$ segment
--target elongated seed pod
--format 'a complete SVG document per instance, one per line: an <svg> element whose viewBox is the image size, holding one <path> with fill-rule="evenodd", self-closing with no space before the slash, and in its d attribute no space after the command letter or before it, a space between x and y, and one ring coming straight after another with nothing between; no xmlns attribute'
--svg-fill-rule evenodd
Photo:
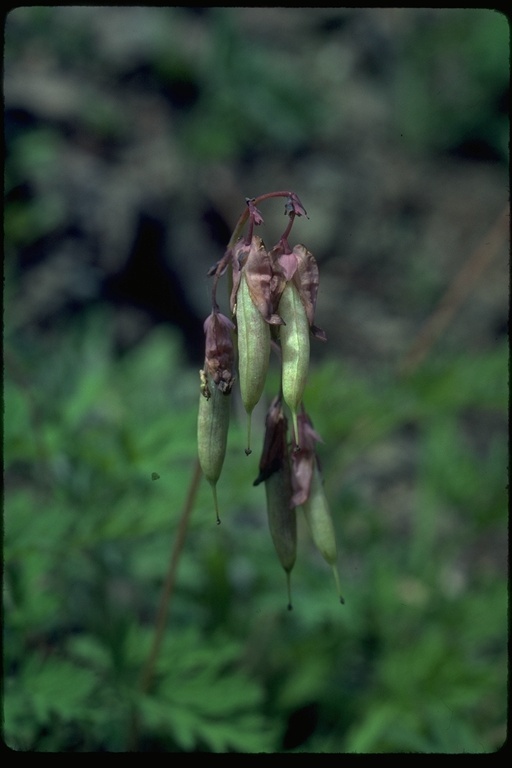
<svg viewBox="0 0 512 768"><path fill-rule="evenodd" d="M211 377L206 375L201 371L202 384L199 402L197 433L199 462L204 475L212 488L215 509L218 525L220 522L216 488L222 469L225 457L230 416L230 395L224 393L216 386Z"/></svg>
<svg viewBox="0 0 512 768"><path fill-rule="evenodd" d="M253 409L259 401L263 391L269 364L270 348L270 327L252 301L245 276L242 274L236 300L236 311L238 342L238 364L241 395L243 404L248 416L247 427L247 443L246 454L251 453L250 443L251 435L251 418Z"/></svg>
<svg viewBox="0 0 512 768"><path fill-rule="evenodd" d="M345 602L341 593L341 589L337 567L337 550L335 532L330 511L323 487L321 477L316 465L314 468L309 497L303 505L303 511L315 545L326 562L331 566L341 604Z"/></svg>
<svg viewBox="0 0 512 768"><path fill-rule="evenodd" d="M276 552L287 577L288 601L288 609L292 610L290 575L296 560L297 540L297 533L296 510L290 506L292 491L289 465L287 460L281 468L269 476L265 481L265 486L267 505L267 514L270 532Z"/></svg>
<svg viewBox="0 0 512 768"><path fill-rule="evenodd" d="M293 283L288 282L285 287L279 303L278 311L285 324L280 327L280 336L282 356L282 388L283 398L290 409L292 417L295 445L299 447L299 441L297 419L297 412L302 400L308 374L310 353L309 324L305 308L301 300L297 289Z"/></svg>

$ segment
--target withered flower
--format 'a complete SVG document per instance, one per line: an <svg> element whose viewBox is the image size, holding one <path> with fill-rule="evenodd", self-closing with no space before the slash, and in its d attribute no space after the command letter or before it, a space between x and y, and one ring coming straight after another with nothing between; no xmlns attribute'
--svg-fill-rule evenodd
<svg viewBox="0 0 512 768"><path fill-rule="evenodd" d="M298 436L300 448L292 452L291 457L293 495L291 501L293 507L302 505L309 498L316 457L316 443L321 441L321 437L314 429L308 414L304 411L297 416L298 426Z"/></svg>
<svg viewBox="0 0 512 768"><path fill-rule="evenodd" d="M246 198L246 203L247 203L251 220L255 225L259 225L263 223L263 218L260 212L255 205L255 198Z"/></svg>
<svg viewBox="0 0 512 768"><path fill-rule="evenodd" d="M296 259L297 267L294 276L294 280L305 307L310 327L313 323L319 283L319 272L316 260L310 251L304 245L298 244L293 247L293 254Z"/></svg>
<svg viewBox="0 0 512 768"><path fill-rule="evenodd" d="M266 415L264 443L259 465L259 474L253 484L256 486L267 479L281 468L288 457L286 436L287 432L287 421L282 408L282 403L280 397L275 397L272 401Z"/></svg>
<svg viewBox="0 0 512 768"><path fill-rule="evenodd" d="M314 324L314 319L319 283L319 270L316 260L310 251L301 244L294 246L293 253L296 257L297 261L297 269L293 277L294 281L298 288L301 299L305 307L311 333L317 338L322 341L326 341L326 337L325 332Z"/></svg>
<svg viewBox="0 0 512 768"><path fill-rule="evenodd" d="M227 394L231 391L235 378L234 374L235 364L235 353L232 335L234 324L225 316L215 309L204 322L205 342L205 369L222 393Z"/></svg>
<svg viewBox="0 0 512 768"><path fill-rule="evenodd" d="M301 202L297 194L293 192L289 194L287 201L285 205L285 214L293 214L299 216L304 216L308 218L306 211Z"/></svg>
<svg viewBox="0 0 512 768"><path fill-rule="evenodd" d="M281 318L273 310L273 306L271 289L273 276L272 262L261 238L254 234L249 245L241 242L235 246L234 251L233 290L231 296L232 309L236 302L236 295L242 274L245 276L252 302L266 321L272 325L278 325L282 323ZM235 276L237 264L240 268L240 273Z"/></svg>
<svg viewBox="0 0 512 768"><path fill-rule="evenodd" d="M289 282L293 277L297 269L297 255L291 251L286 240L281 239L269 253L273 266L275 276L281 278L284 288L284 283Z"/></svg>
<svg viewBox="0 0 512 768"><path fill-rule="evenodd" d="M287 442L287 422L283 412L280 398L276 397L272 402L266 416L266 426L264 446L260 462L260 473L254 482L255 486L264 480L266 497L268 523L275 549L281 564L286 573L288 594L288 609L292 609L291 596L290 575L296 560L297 534L296 512L290 503L292 493L290 467Z"/></svg>
<svg viewBox="0 0 512 768"><path fill-rule="evenodd" d="M274 280L272 288L272 298L275 306L277 307L284 288L287 282L293 282L298 292L305 309L311 333L320 340L325 341L326 336L323 330L314 325L314 319L319 283L319 270L316 260L313 255L305 246L297 243L291 251L286 239L282 238L269 254L274 269Z"/></svg>

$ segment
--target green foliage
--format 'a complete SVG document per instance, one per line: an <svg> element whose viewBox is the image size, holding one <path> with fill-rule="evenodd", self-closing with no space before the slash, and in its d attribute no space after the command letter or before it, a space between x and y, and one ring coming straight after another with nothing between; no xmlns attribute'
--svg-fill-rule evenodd
<svg viewBox="0 0 512 768"><path fill-rule="evenodd" d="M508 159L508 118L505 109L499 107L508 87L509 73L509 25L506 15L492 9L466 9L444 9L418 27L407 39L396 88L398 124L406 139L416 148L427 147L444 150L468 138L487 141L504 160Z"/></svg>
<svg viewBox="0 0 512 768"><path fill-rule="evenodd" d="M476 357L432 361L408 379L364 380L339 362L329 361L311 369L307 406L325 442L319 447L338 537L345 606L339 606L328 568L315 551L300 517L298 561L292 577L294 612L287 612L285 580L273 552L260 489L251 485L257 473L258 452L247 458L244 452L245 418L235 419L219 489L223 525L215 526L209 486L202 483L182 558L169 624L151 688L143 696L137 686L151 643L160 589L195 456L197 373L185 367L174 336L157 330L145 344L119 361L112 358L102 330L109 317L95 314L61 334L58 347L7 334L5 395L4 686L5 740L15 749L39 751L122 751L129 748L134 712L139 720L139 748L189 752L272 752L284 749L312 752L490 752L504 739L506 695L506 587L503 544L506 538L506 347L498 347ZM318 714L313 733L285 737L289 717L309 706Z"/></svg>
<svg viewBox="0 0 512 768"><path fill-rule="evenodd" d="M271 747L274 734L271 726L259 712L263 699L263 693L259 685L238 669L241 648L239 643L219 635L212 636L206 645L197 628L190 628L171 637L164 650L158 672L159 680L154 695L145 697L142 706L142 713L150 729L169 729L177 745L184 751L190 751L200 746L214 752L236 751L241 752L268 751Z"/></svg>
<svg viewBox="0 0 512 768"><path fill-rule="evenodd" d="M145 728L171 750L256 751L270 749L272 728L260 711L263 689L240 669L241 642L212 637L206 647L198 627L188 618L173 632L160 660L156 689L143 698L136 692L141 669L149 649L151 630L137 624L137 614L154 614L158 589L171 541L161 536L175 525L186 491L189 472L195 458L196 375L184 368L176 344L168 334L155 334L152 341L126 359L113 364L103 339L104 315L82 329L73 329L57 354L41 349L35 357L16 361L30 379L35 373L37 385L27 387L24 378L6 380L6 462L7 474L5 527L6 631L5 738L10 745L21 750L125 750L132 708L136 705ZM173 412L172 424L161 415ZM146 600L143 593L149 586L152 597ZM148 398L148 381L156 383ZM150 478L158 468L158 483Z"/></svg>

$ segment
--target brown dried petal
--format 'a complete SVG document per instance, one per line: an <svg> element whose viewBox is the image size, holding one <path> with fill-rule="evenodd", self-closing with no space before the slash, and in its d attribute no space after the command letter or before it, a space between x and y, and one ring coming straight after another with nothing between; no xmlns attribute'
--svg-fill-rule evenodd
<svg viewBox="0 0 512 768"><path fill-rule="evenodd" d="M272 402L267 412L265 424L266 425L263 449L259 466L260 473L252 485L257 485L267 479L274 473L278 471L288 459L288 452L286 436L287 430L287 420L283 412L282 403L279 397L275 397Z"/></svg>
<svg viewBox="0 0 512 768"><path fill-rule="evenodd" d="M273 305L271 292L271 288L273 277L273 272L270 258L261 239L257 236L253 236L249 253L244 269L245 274L250 295L253 302L265 320L270 324L282 324L281 318L273 310Z"/></svg>
<svg viewBox="0 0 512 768"><path fill-rule="evenodd" d="M297 260L297 269L294 275L294 281L299 291L300 296L305 308L310 326L313 325L319 282L319 270L314 256L302 245L299 244L293 247L293 253Z"/></svg>
<svg viewBox="0 0 512 768"><path fill-rule="evenodd" d="M312 335L316 338L321 341L327 341L327 338L324 330L315 325L311 325L311 328L310 328Z"/></svg>
<svg viewBox="0 0 512 768"><path fill-rule="evenodd" d="M296 254L290 252L281 254L279 258L279 265L285 278L286 282L291 281L297 270L298 266L298 262Z"/></svg>
<svg viewBox="0 0 512 768"><path fill-rule="evenodd" d="M242 268L247 260L251 245L246 243L243 239L237 242L233 249L232 268L232 277L233 283L230 298L230 307L233 314L235 313L236 303L236 298L240 283Z"/></svg>
<svg viewBox="0 0 512 768"><path fill-rule="evenodd" d="M299 440L300 450L292 452L291 456L292 472L292 482L293 494L291 502L291 506L301 506L309 497L316 459L315 452L315 447L317 442L321 441L319 434L315 431L310 419L306 413L300 413L297 418L298 422Z"/></svg>
<svg viewBox="0 0 512 768"><path fill-rule="evenodd" d="M306 211L303 206L298 197L295 193L290 193L287 201L285 205L285 214L292 214L299 216L305 216L308 218Z"/></svg>
<svg viewBox="0 0 512 768"><path fill-rule="evenodd" d="M292 482L293 494L290 505L294 507L303 505L309 496L314 468L315 456L306 451L300 450L292 453Z"/></svg>
<svg viewBox="0 0 512 768"><path fill-rule="evenodd" d="M256 198L246 198L246 202L248 206L251 219L255 225L259 225L263 223L263 219L260 212L256 207L254 203Z"/></svg>
<svg viewBox="0 0 512 768"><path fill-rule="evenodd" d="M280 263L280 259L284 252L280 241L269 253L272 270L272 278L270 284L270 293L273 312L277 314L277 310L281 296L287 281L287 279Z"/></svg>
<svg viewBox="0 0 512 768"><path fill-rule="evenodd" d="M230 320L219 312L214 310L204 323L205 339L205 367L215 383L222 392L227 393L231 390L234 380L234 374L235 352L231 332L234 326Z"/></svg>

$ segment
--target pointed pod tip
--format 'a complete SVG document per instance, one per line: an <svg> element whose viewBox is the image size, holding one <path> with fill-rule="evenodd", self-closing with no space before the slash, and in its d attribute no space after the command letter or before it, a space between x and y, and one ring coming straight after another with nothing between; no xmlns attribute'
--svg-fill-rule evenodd
<svg viewBox="0 0 512 768"><path fill-rule="evenodd" d="M252 415L252 410L247 412L247 446L245 449L245 453L248 457L252 453L251 444L251 437Z"/></svg>
<svg viewBox="0 0 512 768"><path fill-rule="evenodd" d="M213 494L214 508L216 517L216 521L217 525L221 525L221 522L219 514L219 509L217 495L216 485L215 483L211 483L212 493Z"/></svg>
<svg viewBox="0 0 512 768"><path fill-rule="evenodd" d="M345 600L341 592L341 586L338 571L335 563L333 563L332 566L332 570L334 577L339 598L340 603L343 605L345 604Z"/></svg>
<svg viewBox="0 0 512 768"><path fill-rule="evenodd" d="M299 436L298 422L297 413L296 409L292 409L292 418L293 434L294 446L293 451L296 452L300 451Z"/></svg>
<svg viewBox="0 0 512 768"><path fill-rule="evenodd" d="M290 575L291 567L289 569L285 569L286 575L287 588L288 596L288 604L287 608L289 612L293 610L292 602L291 587L291 579Z"/></svg>

